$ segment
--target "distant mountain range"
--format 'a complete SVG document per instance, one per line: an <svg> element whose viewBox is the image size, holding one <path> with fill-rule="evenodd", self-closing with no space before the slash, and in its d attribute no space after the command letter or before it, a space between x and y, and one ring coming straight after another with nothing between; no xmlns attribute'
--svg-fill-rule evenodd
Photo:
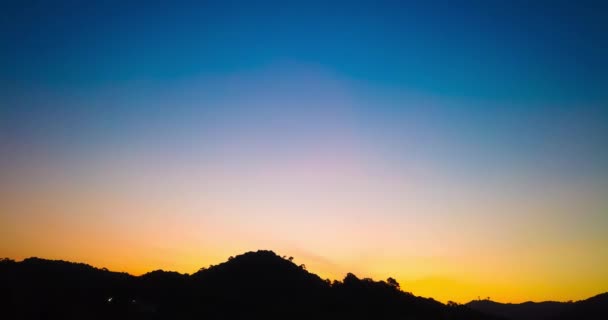
<svg viewBox="0 0 608 320"><path fill-rule="evenodd" d="M305 265L294 265L291 258L281 257L270 251L261 250L236 256L219 265L203 268L191 275L159 270L138 276L95 268L86 264L30 258L18 262L8 259L0 260L0 315L5 319L273 319L442 319L450 320L549 319L559 320L580 319L601 319L597 315L606 315L608 310L608 293L577 303L550 303L511 305L500 304L489 301L473 301L465 305L450 303L446 305L432 299L419 297L403 290L392 277L384 281L361 279L350 273L341 281L324 280L306 270Z"/></svg>
<svg viewBox="0 0 608 320"><path fill-rule="evenodd" d="M580 319L608 319L608 293L604 293L585 300L574 302L556 302L552 301L540 302L528 302L517 304L505 303L500 303L488 300L480 300L472 301L466 304L469 308L488 314L494 315L509 320L557 320Z"/></svg>

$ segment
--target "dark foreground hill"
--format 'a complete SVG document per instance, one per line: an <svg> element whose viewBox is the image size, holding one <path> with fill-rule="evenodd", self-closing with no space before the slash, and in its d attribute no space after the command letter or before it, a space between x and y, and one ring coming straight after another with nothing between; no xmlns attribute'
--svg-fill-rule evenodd
<svg viewBox="0 0 608 320"><path fill-rule="evenodd" d="M595 320L608 319L608 293L604 293L585 300L574 302L556 302L552 301L542 302L528 302L517 304L505 303L500 303L488 300L480 300L472 301L466 304L470 308L488 314L494 315L509 320L559 320L582 319Z"/></svg>
<svg viewBox="0 0 608 320"><path fill-rule="evenodd" d="M280 257L270 250L244 253L218 265L202 269L191 275L159 270L138 277L96 268L84 264L31 258L18 262L7 260L0 261L0 313L3 319L346 319L462 319L481 320L500 319L461 305L445 305L432 299L417 297L400 289L398 283L390 278L385 281L358 278L350 273L341 281L324 280L288 259Z"/></svg>

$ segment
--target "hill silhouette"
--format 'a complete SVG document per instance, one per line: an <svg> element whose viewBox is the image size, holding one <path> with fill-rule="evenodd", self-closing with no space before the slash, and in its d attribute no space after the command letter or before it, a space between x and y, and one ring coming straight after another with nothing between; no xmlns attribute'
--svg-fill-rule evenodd
<svg viewBox="0 0 608 320"><path fill-rule="evenodd" d="M500 303L489 300L478 300L472 301L466 304L469 308L488 314L494 315L509 320L559 320L582 319L605 319L608 315L608 293L604 293L585 300L574 302L557 302L553 301L537 302L526 302L518 304L506 303Z"/></svg>
<svg viewBox="0 0 608 320"><path fill-rule="evenodd" d="M137 276L96 268L86 264L30 258L18 262L6 259L0 261L0 308L3 318L10 319L253 319L274 318L307 319L475 319L482 320L501 319L495 312L480 309L474 305L468 306L451 303L446 305L429 298L421 298L402 290L397 282L391 278L384 281L361 279L350 273L341 281L324 280L306 270L304 265L297 266L291 258L281 257L270 251L261 250L232 257L219 265L202 268L192 275L160 270ZM581 309L571 308L559 320L571 319L572 314L584 314L589 310L605 310L605 298L579 305Z"/></svg>

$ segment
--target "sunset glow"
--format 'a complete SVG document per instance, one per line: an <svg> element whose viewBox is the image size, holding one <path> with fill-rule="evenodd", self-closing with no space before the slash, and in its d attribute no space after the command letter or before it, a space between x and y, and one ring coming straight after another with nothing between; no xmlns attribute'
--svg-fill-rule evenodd
<svg viewBox="0 0 608 320"><path fill-rule="evenodd" d="M447 10L421 6L290 6L260 5L253 7L211 5L139 8L127 5L63 5L38 3L31 8L0 4L1 30L0 81L0 256L19 260L30 256L75 261L135 274L161 269L190 273L249 250L268 249L289 256L324 278L341 279L349 272L376 279L397 278L403 290L445 301L466 302L480 297L507 302L581 299L608 290L608 75L606 23L594 9L575 10L566 5L523 8L463 8Z"/></svg>

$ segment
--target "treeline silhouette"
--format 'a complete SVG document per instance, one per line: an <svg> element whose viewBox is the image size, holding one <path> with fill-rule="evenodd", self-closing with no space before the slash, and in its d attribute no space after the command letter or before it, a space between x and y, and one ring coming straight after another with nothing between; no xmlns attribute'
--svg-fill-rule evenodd
<svg viewBox="0 0 608 320"><path fill-rule="evenodd" d="M4 319L273 319L452 319L490 320L502 318L464 305L450 303L446 305L432 299L418 297L401 289L399 283L391 278L384 281L361 279L350 273L341 281L329 281L307 271L304 265L297 266L291 258L281 257L270 251L261 250L236 256L221 264L201 269L192 275L158 270L139 276L99 269L86 264L30 258L17 262L8 259L0 260L0 317Z"/></svg>

